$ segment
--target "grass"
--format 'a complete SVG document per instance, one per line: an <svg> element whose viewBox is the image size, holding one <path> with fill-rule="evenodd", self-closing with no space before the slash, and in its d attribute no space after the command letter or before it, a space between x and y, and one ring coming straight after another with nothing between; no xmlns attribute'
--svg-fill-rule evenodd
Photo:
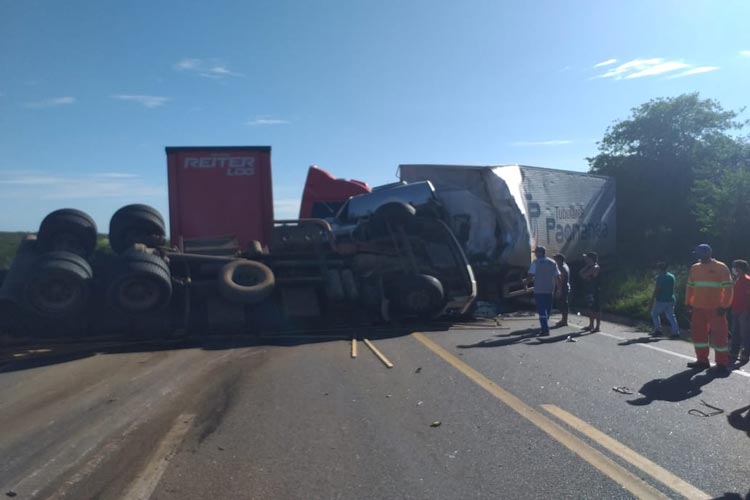
<svg viewBox="0 0 750 500"><path fill-rule="evenodd" d="M8 269L16 253L19 244L24 237L25 236L31 233L19 232L0 232L0 269ZM98 239L97 248L97 252L111 253L108 237L105 235L100 234Z"/></svg>
<svg viewBox="0 0 750 500"><path fill-rule="evenodd" d="M14 257L18 246L24 236L29 233L19 232L0 232L0 269L7 269Z"/></svg>
<svg viewBox="0 0 750 500"><path fill-rule="evenodd" d="M651 310L655 276L654 272L633 266L627 266L607 271L602 276L602 311L613 314L651 323ZM686 264L685 266L677 266L669 271L676 276L675 290L676 304L676 313L679 323L683 326L687 326L688 318L684 305L685 289L688 271ZM664 317L661 322L665 323Z"/></svg>

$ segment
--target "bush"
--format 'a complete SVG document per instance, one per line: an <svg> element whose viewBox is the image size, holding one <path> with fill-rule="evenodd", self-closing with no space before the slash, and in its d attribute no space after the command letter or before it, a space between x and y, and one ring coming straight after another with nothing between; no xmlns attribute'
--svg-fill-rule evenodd
<svg viewBox="0 0 750 500"><path fill-rule="evenodd" d="M601 293L602 311L608 313L646 322L651 325L651 310L655 276L656 272L644 267L638 267L631 264L613 268L611 263L604 266L601 278ZM676 315L681 326L687 327L689 318L684 308L685 289L688 272L688 264L674 266L669 270L676 278L675 290L676 304ZM584 311L582 285L573 280L574 309ZM664 317L661 322L666 323Z"/></svg>

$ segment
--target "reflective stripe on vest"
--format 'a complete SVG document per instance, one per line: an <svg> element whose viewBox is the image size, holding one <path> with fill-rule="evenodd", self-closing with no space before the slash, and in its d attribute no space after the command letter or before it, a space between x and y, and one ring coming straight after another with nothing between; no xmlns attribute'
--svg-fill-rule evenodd
<svg viewBox="0 0 750 500"><path fill-rule="evenodd" d="M707 348L709 347L709 343L707 342L693 342L695 348Z"/></svg>
<svg viewBox="0 0 750 500"><path fill-rule="evenodd" d="M713 345L710 346L717 352L727 352L729 351L729 347L727 346L718 347Z"/></svg>
<svg viewBox="0 0 750 500"><path fill-rule="evenodd" d="M689 282L687 284L688 287L699 288L731 288L734 284L731 282L726 282L704 281L695 281Z"/></svg>

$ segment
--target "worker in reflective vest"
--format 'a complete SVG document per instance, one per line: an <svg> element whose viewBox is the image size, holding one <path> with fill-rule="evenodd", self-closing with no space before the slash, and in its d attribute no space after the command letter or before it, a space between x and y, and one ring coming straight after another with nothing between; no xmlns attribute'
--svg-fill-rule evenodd
<svg viewBox="0 0 750 500"><path fill-rule="evenodd" d="M691 332L697 360L688 364L689 368L709 369L709 347L713 347L715 352L716 370L727 374L729 361L728 344L728 327L726 315L732 304L733 285L728 267L723 263L712 258L712 248L706 244L701 244L693 251L699 261L690 268L686 292L686 306L692 317L692 325Z"/></svg>

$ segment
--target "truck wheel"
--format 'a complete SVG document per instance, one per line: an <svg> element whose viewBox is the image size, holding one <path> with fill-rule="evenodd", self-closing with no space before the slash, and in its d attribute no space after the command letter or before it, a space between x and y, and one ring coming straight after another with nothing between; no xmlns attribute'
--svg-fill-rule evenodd
<svg viewBox="0 0 750 500"><path fill-rule="evenodd" d="M275 277L270 268L260 262L249 260L239 259L228 263L222 267L218 275L218 287L221 294L229 301L247 304L259 303L271 294L275 285Z"/></svg>
<svg viewBox="0 0 750 500"><path fill-rule="evenodd" d="M90 297L93 272L87 261L80 256L71 252L61 251L56 251L40 255L33 266L24 293L25 304L34 312L40 315L50 317L62 317L71 315L81 311L86 305Z"/></svg>
<svg viewBox="0 0 750 500"><path fill-rule="evenodd" d="M397 303L398 308L404 312L417 315L423 318L429 318L439 313L442 309L444 301L444 294L443 287L439 280L434 277L427 275L417 275L406 278L398 284Z"/></svg>
<svg viewBox="0 0 750 500"><path fill-rule="evenodd" d="M61 209L50 213L43 219L38 232L38 243L42 250L47 252L58 251L64 251L71 252L86 258L92 254L97 244L97 226L91 217L84 212L74 209Z"/></svg>
<svg viewBox="0 0 750 500"><path fill-rule="evenodd" d="M111 280L107 288L107 299L111 305L125 312L134 313L143 313L163 308L169 303L172 293L171 273L167 263L160 256L141 251L134 248L121 254L117 263Z"/></svg>
<svg viewBox="0 0 750 500"><path fill-rule="evenodd" d="M120 208L112 217L110 221L109 234L110 245L115 253L122 253L136 243L142 243L149 247L161 246L165 244L165 223L160 213L155 209L147 205L135 204Z"/></svg>
<svg viewBox="0 0 750 500"><path fill-rule="evenodd" d="M409 224L413 221L416 214L415 208L408 204L401 202L389 202L376 209L370 220L371 235L376 237L388 235L388 226L405 226Z"/></svg>

